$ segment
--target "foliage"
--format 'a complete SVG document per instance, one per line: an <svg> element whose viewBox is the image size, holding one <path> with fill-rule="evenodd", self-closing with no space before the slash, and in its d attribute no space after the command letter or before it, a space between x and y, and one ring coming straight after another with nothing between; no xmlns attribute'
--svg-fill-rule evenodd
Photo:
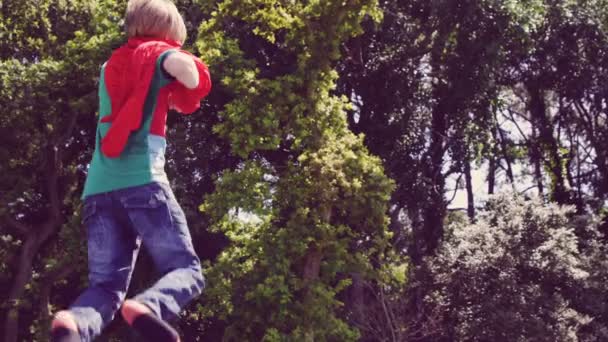
<svg viewBox="0 0 608 342"><path fill-rule="evenodd" d="M245 2L220 1L210 20L202 23L198 48L212 67L217 66L222 84L234 97L220 114L222 121L214 130L230 141L234 153L250 159L235 171L227 171L218 180L216 192L207 199L201 210L212 217L214 229L222 232L231 239L231 245L224 251L209 271L211 287L208 291L207 316L218 315L229 322L224 340L355 340L359 335L336 314L343 304L335 297L349 285L348 273L358 271L371 277L374 263L381 259L387 240L385 210L392 183L385 177L379 159L369 156L362 139L347 131L344 111L349 105L344 98L332 94L337 76L330 66L339 56L339 45L345 39L360 32L359 21L368 13L377 16L373 1L291 3L260 1ZM244 37L258 41L256 54L272 53L292 57L290 66L284 67L284 72L267 77L258 65L259 57L241 49ZM229 24L240 21L245 31L227 35ZM282 156L273 158L272 153L279 149Z"/></svg>
<svg viewBox="0 0 608 342"><path fill-rule="evenodd" d="M428 258L426 262L432 280L425 285L432 287L425 299L427 310L434 310L432 317L441 320L441 329L433 335L435 339L481 341L494 340L543 341L577 341L598 322L597 310L593 315L579 299L594 296L606 297L606 287L589 280L606 272L596 264L604 262L598 253L603 253L605 247L596 244L580 248L581 240L576 236L573 221L569 218L574 209L551 204L545 205L537 200L526 200L522 197L503 194L489 200L484 211L475 224L456 223L448 227L450 232L441 246L436 257ZM606 331L596 330L597 335L589 334L581 340L603 340Z"/></svg>
<svg viewBox="0 0 608 342"><path fill-rule="evenodd" d="M186 309L178 327L184 340L356 340L367 341L442 340L608 340L607 271L608 128L607 124L608 6L607 0L357 0L335 1L231 0L176 0L188 29L187 48L193 47L210 66L214 88L199 112L189 117L168 117L168 169L172 186L187 215L196 250L205 261L209 286L204 296ZM125 38L121 28L126 1L104 0L0 1L0 317L3 342L44 340L50 312L66 306L86 283L80 192L94 142L99 67ZM131 293L147 286L156 276L144 253L133 279ZM135 340L118 318L103 337L115 341ZM542 198L534 201L504 195L484 204L484 196L505 188ZM466 215L451 200L454 192L467 192Z"/></svg>
<svg viewBox="0 0 608 342"><path fill-rule="evenodd" d="M91 1L38 1L0 2L0 36L11 39L0 39L0 100L2 115L0 121L0 171L4 175L0 181L0 219L3 237L0 266L3 275L0 279L2 294L2 340L45 340L50 313L67 306L75 299L75 289L82 289L86 284L86 264L85 243L79 215L81 207L80 192L94 143L97 105L97 84L100 68L113 49L125 40L120 26L126 3L109 0ZM211 191L214 166L222 170L232 159L211 132L210 120L206 118L200 122L180 123L191 136L206 136L191 145L204 144L209 149L203 162L198 158L187 158L189 149L183 148L182 162L171 163L169 172L174 174L176 168L181 169L181 177L177 178L176 192L196 191L193 197L182 196L184 207L192 218L201 195ZM202 223L192 225L194 240L203 241L196 246L211 254L222 246L223 241L200 232ZM135 276L132 289L146 285L144 280L154 276L153 272ZM168 151L174 155L185 139L182 135ZM212 165L199 172L191 169L195 164ZM201 11L189 11L187 18L197 19ZM189 23L189 27L195 31L189 35L195 37L197 26ZM177 135L170 129L169 136ZM185 0L183 5L193 5Z"/></svg>

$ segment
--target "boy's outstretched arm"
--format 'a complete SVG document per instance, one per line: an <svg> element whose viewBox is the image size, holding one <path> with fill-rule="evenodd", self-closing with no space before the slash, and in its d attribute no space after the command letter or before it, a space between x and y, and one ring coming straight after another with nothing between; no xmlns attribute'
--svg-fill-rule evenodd
<svg viewBox="0 0 608 342"><path fill-rule="evenodd" d="M170 75L174 77L188 89L193 89L197 87L199 83L199 73L192 57L184 53L179 52L175 53L172 53L167 56L163 63L163 67Z"/></svg>

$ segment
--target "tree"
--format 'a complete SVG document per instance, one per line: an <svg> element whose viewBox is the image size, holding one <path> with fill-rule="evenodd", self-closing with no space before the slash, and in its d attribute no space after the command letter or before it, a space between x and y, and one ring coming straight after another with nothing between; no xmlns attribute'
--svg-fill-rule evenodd
<svg viewBox="0 0 608 342"><path fill-rule="evenodd" d="M481 1L415 0L280 1L276 0L180 0L175 2L185 18L189 33L188 46L194 43L210 67L215 87L199 113L185 118L169 117L168 173L189 221L196 250L206 262L210 289L187 309L178 327L185 340L417 340L500 339L508 333L503 324L519 327L520 339L606 340L606 247L608 225L605 202L608 191L607 118L607 0L485 0ZM45 340L49 312L74 300L73 286L86 284L79 195L95 135L96 82L100 66L124 39L120 28L125 2L110 0L73 0L56 3L48 1L0 1L0 248L1 340ZM506 187L525 193L539 192L542 202L502 196L485 205L474 187L476 172L487 168L487 193L499 192ZM144 253L131 285L132 293L155 279ZM135 340L118 318L103 337L112 340ZM467 191L467 215L451 205L452 191ZM537 260L526 257L553 243ZM574 205L577 210L559 208L549 202ZM490 255L479 262L471 256ZM504 309L491 311L492 303Z"/></svg>
<svg viewBox="0 0 608 342"><path fill-rule="evenodd" d="M228 321L225 340L355 340L359 334L340 318L340 303L335 296L349 285L348 271L357 271L371 278L374 266L381 258L387 242L385 210L392 184L384 175L380 160L369 155L361 138L347 130L345 113L348 103L343 97L332 95L337 75L332 66L339 56L339 46L346 38L361 32L359 23L365 15L379 16L374 1L321 2L237 1L225 0L209 5L216 9L211 18L201 26L199 49L212 68L220 72L222 85L234 96L221 113L222 122L214 129L230 141L234 152L248 159L237 170L226 172L218 179L217 191L207 199L201 210L213 217L214 229L224 232L232 242L209 271L211 287L207 293L207 315L217 315ZM240 28L234 36L224 34L236 26Z"/></svg>
<svg viewBox="0 0 608 342"><path fill-rule="evenodd" d="M2 34L13 37L10 44L3 44L0 76L2 116L0 127L2 139L2 193L0 212L3 224L3 233L20 243L9 257L9 277L3 281L5 310L2 340L9 342L19 340L19 314L27 309L32 312L33 318L46 322L49 312L49 287L69 271L77 270L66 257L78 258L82 255L77 248L60 249L47 246L51 239L72 240L78 239L77 218L72 216L79 208L75 192L81 178L83 145L92 137L83 133L84 127L83 114L93 113L96 92L94 81L97 77L99 56L105 54L114 36L112 31L106 32L95 41L86 41L95 32L93 25L75 33L72 28L94 18L90 4L84 1L52 7L49 1L35 6L14 2L2 7ZM35 311L31 307L40 303L28 299L25 293L37 291L46 296ZM65 18L76 16L76 20L64 25ZM63 232L71 231L74 235L57 235L61 227ZM59 49L53 43L64 43L64 49ZM109 9L105 7L101 11L104 16ZM14 20L23 17L32 19L21 21ZM34 274L40 274L40 278L31 279Z"/></svg>
<svg viewBox="0 0 608 342"><path fill-rule="evenodd" d="M519 196L501 194L491 199L475 224L457 223L448 227L449 232L436 257L427 259L432 281L428 284L432 289L426 297L428 310L439 310L427 316L438 318L442 328L427 337L434 341L466 340L471 341L503 340L542 341L578 341L581 333L588 329L596 332L587 335L598 339L602 334L601 329L594 330L590 325L604 315L584 308L577 303L581 298L600 297L605 296L605 286L601 285L602 291L590 282L590 277L604 271L594 267L593 263L602 262L595 253L601 253L602 247L594 245L586 249L579 249L579 239L575 233L574 222L569 217L573 209L550 204L546 205L538 200L525 200ZM584 225L594 227L591 222L585 221Z"/></svg>
<svg viewBox="0 0 608 342"><path fill-rule="evenodd" d="M476 161L481 146L485 146L494 123L491 107L499 91L496 76L501 67L511 23L509 14L493 6L493 2L413 1L401 2L383 1L386 17L383 26L354 41L348 48L351 57L343 67L346 75L342 88L343 92L361 100L357 111L352 112L351 126L355 131L365 133L367 145L386 162L389 175L397 181L397 190L392 201L395 215L404 210L411 220L411 235L395 232L406 237L408 254L415 264L419 264L423 256L432 255L443 234L443 222L447 214L448 203L446 181L451 176L466 173L467 166ZM473 202L470 209L472 215L475 207ZM471 192L470 201L475 202Z"/></svg>

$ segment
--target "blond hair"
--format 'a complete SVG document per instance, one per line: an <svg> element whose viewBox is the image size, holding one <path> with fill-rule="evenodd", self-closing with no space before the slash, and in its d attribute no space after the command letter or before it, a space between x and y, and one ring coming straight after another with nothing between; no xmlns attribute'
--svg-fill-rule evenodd
<svg viewBox="0 0 608 342"><path fill-rule="evenodd" d="M129 0L127 7L125 22L128 37L141 36L175 40L182 43L185 41L187 33L184 21L174 4L168 0Z"/></svg>

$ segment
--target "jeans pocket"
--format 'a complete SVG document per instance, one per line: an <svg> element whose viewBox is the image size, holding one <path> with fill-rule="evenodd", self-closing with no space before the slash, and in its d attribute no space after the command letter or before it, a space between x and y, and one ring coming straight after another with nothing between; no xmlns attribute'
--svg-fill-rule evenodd
<svg viewBox="0 0 608 342"><path fill-rule="evenodd" d="M152 184L135 189L123 199L123 203L124 207L128 212L134 224L138 225L138 227L147 230L154 228L149 226L171 228L173 224L169 206L169 200L162 189L158 184Z"/></svg>
<svg viewBox="0 0 608 342"><path fill-rule="evenodd" d="M165 195L160 191L158 192L150 192L141 194L137 194L126 198L124 202L125 208L130 209L155 209L167 205L167 199Z"/></svg>
<svg viewBox="0 0 608 342"><path fill-rule="evenodd" d="M109 239L107 229L106 220L103 216L98 205L98 203L91 199L86 200L83 208L82 217L83 226L86 228L89 262L92 262L96 259L101 258L103 259L109 252L108 247Z"/></svg>

